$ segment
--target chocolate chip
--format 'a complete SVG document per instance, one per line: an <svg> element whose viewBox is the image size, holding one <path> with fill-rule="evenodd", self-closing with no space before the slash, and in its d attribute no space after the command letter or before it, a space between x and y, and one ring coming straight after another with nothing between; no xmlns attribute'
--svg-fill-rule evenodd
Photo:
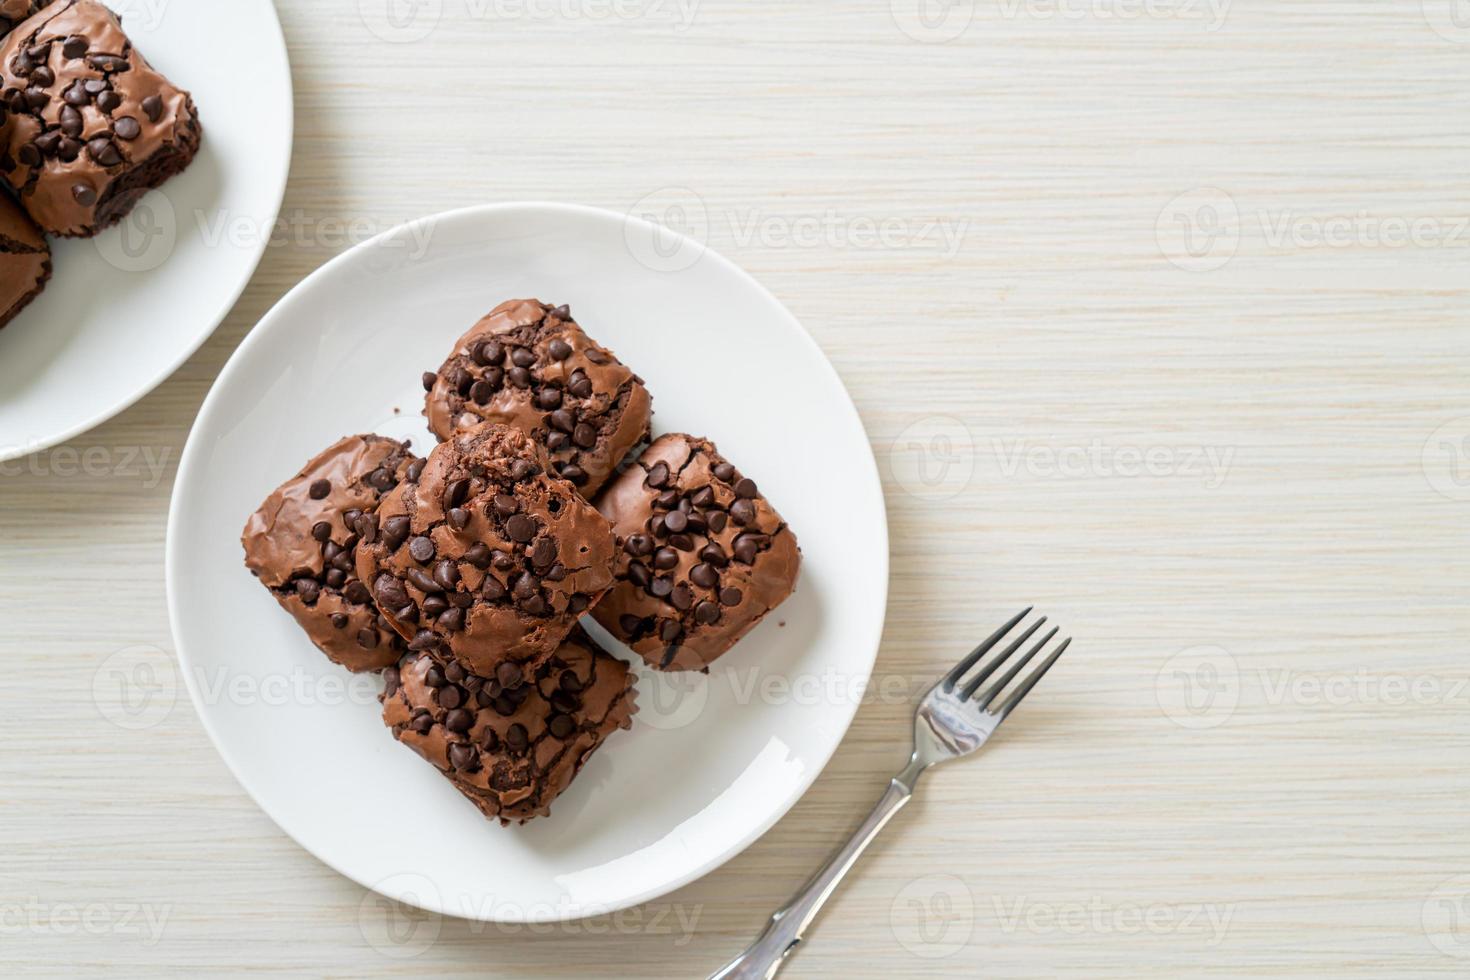
<svg viewBox="0 0 1470 980"><path fill-rule="evenodd" d="M80 154L83 145L78 140L68 137L61 140L58 146L57 153L57 157L64 162L70 163L76 160Z"/></svg>
<svg viewBox="0 0 1470 980"><path fill-rule="evenodd" d="M584 355L588 360L595 364L602 365L609 363L612 359L610 355L605 351L599 348L594 347L587 350Z"/></svg>
<svg viewBox="0 0 1470 980"><path fill-rule="evenodd" d="M416 652L434 648L439 645L439 638L430 629L420 629L408 644L408 650Z"/></svg>
<svg viewBox="0 0 1470 980"><path fill-rule="evenodd" d="M420 535L409 541L408 548L409 553L412 558L422 564L429 562L435 557L436 549L431 538Z"/></svg>
<svg viewBox="0 0 1470 980"><path fill-rule="evenodd" d="M421 379L422 385L425 391L432 391L436 384L439 376L433 372L423 372Z"/></svg>
<svg viewBox="0 0 1470 980"><path fill-rule="evenodd" d="M536 396L537 407L544 411L551 411L559 408L562 403L562 391L558 388L549 386L542 389Z"/></svg>
<svg viewBox="0 0 1470 980"><path fill-rule="evenodd" d="M480 380L473 383L468 394L469 398L476 404L482 406L488 404L494 395L495 387L486 380Z"/></svg>
<svg viewBox="0 0 1470 980"><path fill-rule="evenodd" d="M83 84L85 89L90 95L95 96L108 90L110 84L104 79L88 79Z"/></svg>
<svg viewBox="0 0 1470 980"><path fill-rule="evenodd" d="M677 566L680 560L678 553L674 549L665 547L658 550L654 555L654 568L661 570L668 570Z"/></svg>
<svg viewBox="0 0 1470 980"><path fill-rule="evenodd" d="M711 487L706 486L699 489L693 494L689 498L693 506L703 509L709 507L715 503L715 494Z"/></svg>
<svg viewBox="0 0 1470 980"><path fill-rule="evenodd" d="M660 627L660 638L666 643L674 643L682 637L683 633L682 625L676 620L665 620Z"/></svg>
<svg viewBox="0 0 1470 980"><path fill-rule="evenodd" d="M734 479L736 472L734 466L727 462L722 462L715 465L712 469L713 474L719 479L728 483Z"/></svg>
<svg viewBox="0 0 1470 980"><path fill-rule="evenodd" d="M152 122L158 122L162 115L164 110L163 102L160 96L156 95L152 95L143 99L141 106L144 112Z"/></svg>
<svg viewBox="0 0 1470 980"><path fill-rule="evenodd" d="M125 69L128 63L124 58L109 54L92 54L87 59L88 63L94 68L100 71L113 71Z"/></svg>
<svg viewBox="0 0 1470 980"><path fill-rule="evenodd" d="M686 584L680 584L674 588L667 600L679 611L688 611L694 605L694 596L692 591Z"/></svg>
<svg viewBox="0 0 1470 980"><path fill-rule="evenodd" d="M667 465L663 462L659 462L652 467L648 472L645 481L646 485L655 489L664 487L668 481L670 473Z"/></svg>
<svg viewBox="0 0 1470 980"><path fill-rule="evenodd" d="M552 340L548 346L548 350L552 358L557 361L564 361L573 355L573 347L560 337Z"/></svg>
<svg viewBox="0 0 1470 980"><path fill-rule="evenodd" d="M73 36L66 39L62 45L62 54L69 59L80 59L88 52L88 43L85 38L78 36Z"/></svg>
<svg viewBox="0 0 1470 980"><path fill-rule="evenodd" d="M45 89L33 87L26 90L25 96L26 102L30 109L35 110L40 110L45 108L50 102L50 95Z"/></svg>
<svg viewBox="0 0 1470 980"><path fill-rule="evenodd" d="M427 460L422 458L415 458L409 465L405 472L405 477L408 482L413 483L417 483L426 465Z"/></svg>
<svg viewBox="0 0 1470 980"><path fill-rule="evenodd" d="M457 607L451 607L437 617L436 624L439 628L449 633L458 632L464 628L464 610Z"/></svg>
<svg viewBox="0 0 1470 980"><path fill-rule="evenodd" d="M564 433L556 431L552 431L547 434L545 442L547 449L554 453L566 447L571 441L569 436Z"/></svg>
<svg viewBox="0 0 1470 980"><path fill-rule="evenodd" d="M529 745L529 736L526 728L518 723L510 726L506 733L505 738L506 745L514 752L523 752Z"/></svg>
<svg viewBox="0 0 1470 980"><path fill-rule="evenodd" d="M357 635L357 642L360 647L370 650L375 649L379 644L379 637L376 630L369 628L362 628Z"/></svg>
<svg viewBox="0 0 1470 980"><path fill-rule="evenodd" d="M688 526L688 516L682 511L674 510L665 515L663 519L664 525L670 533L680 533L686 530Z"/></svg>
<svg viewBox="0 0 1470 980"><path fill-rule="evenodd" d="M524 368L529 368L535 365L537 358L533 351L525 348L515 348L510 355L511 362L515 367Z"/></svg>
<svg viewBox="0 0 1470 980"><path fill-rule="evenodd" d="M469 524L471 517L470 513L462 508L456 507L450 509L446 516L447 523L454 529L458 531L464 530Z"/></svg>
<svg viewBox="0 0 1470 980"><path fill-rule="evenodd" d="M379 576L374 585L374 590L379 604L390 609L398 609L409 604L409 597L401 582L390 575Z"/></svg>
<svg viewBox="0 0 1470 980"><path fill-rule="evenodd" d="M113 131L119 139L130 141L136 139L141 133L141 128L138 122L131 117L124 116L113 119Z"/></svg>
<svg viewBox="0 0 1470 980"><path fill-rule="evenodd" d="M434 594L426 597L420 608L425 616L431 618L437 617L450 607L444 595Z"/></svg>
<svg viewBox="0 0 1470 980"><path fill-rule="evenodd" d="M409 534L411 527L410 518L401 515L389 518L383 522L382 529L384 544L390 552L400 547Z"/></svg>
<svg viewBox="0 0 1470 980"><path fill-rule="evenodd" d="M77 109L70 105L66 105L61 109L59 120L62 131L69 136L78 137L82 135L84 127L83 117Z"/></svg>
<svg viewBox="0 0 1470 980"><path fill-rule="evenodd" d="M297 595L308 605L313 605L319 597L320 591L320 584L313 579L304 578L296 580L294 584Z"/></svg>
<svg viewBox="0 0 1470 980"><path fill-rule="evenodd" d="M521 609L529 615L539 617L548 615L550 611L550 607L543 597L538 594L523 600L520 604Z"/></svg>
<svg viewBox="0 0 1470 980"><path fill-rule="evenodd" d="M460 580L460 573L455 562L448 559L443 559L435 567L433 573L434 582L446 591L454 591Z"/></svg>
<svg viewBox="0 0 1470 980"><path fill-rule="evenodd" d="M702 563L693 567L689 576L693 583L703 588L713 588L719 584L719 577L714 567L709 564Z"/></svg>
<svg viewBox="0 0 1470 980"><path fill-rule="evenodd" d="M709 542L699 553L699 557L704 561L718 568L725 568L728 564L729 560L722 547L717 542Z"/></svg>
<svg viewBox="0 0 1470 980"><path fill-rule="evenodd" d="M323 479L319 479L310 484L308 492L311 499L316 500L325 499L331 492L332 487L330 481Z"/></svg>
<svg viewBox="0 0 1470 980"><path fill-rule="evenodd" d="M673 592L674 588L673 580L667 577L660 577L653 580L648 586L648 592L654 596L660 598L666 598Z"/></svg>
<svg viewBox="0 0 1470 980"><path fill-rule="evenodd" d="M68 106L79 107L89 105L91 98L84 86L79 82L68 87L63 93L63 100Z"/></svg>
<svg viewBox="0 0 1470 980"><path fill-rule="evenodd" d="M582 681L572 671L568 671L561 674L559 681L559 687L563 690L574 694L580 692L583 688Z"/></svg>
<svg viewBox="0 0 1470 980"><path fill-rule="evenodd" d="M122 105L122 98L116 91L108 90L98 95L96 102L99 109L106 113L110 113L118 108Z"/></svg>
<svg viewBox="0 0 1470 980"><path fill-rule="evenodd" d="M694 615L697 622L707 625L717 622L720 617L720 609L716 603L707 600L701 602L695 607Z"/></svg>
<svg viewBox="0 0 1470 980"><path fill-rule="evenodd" d="M755 520L757 514L755 504L749 499L739 499L731 506L730 517L737 525L744 526Z"/></svg>
<svg viewBox="0 0 1470 980"><path fill-rule="evenodd" d="M636 637L642 630L642 620L638 617L628 614L622 614L619 618L618 624L623 634L632 637Z"/></svg>
<svg viewBox="0 0 1470 980"><path fill-rule="evenodd" d="M590 600L588 596L579 593L572 596L568 601L568 611L574 614L579 614L586 610L590 604Z"/></svg>
<svg viewBox="0 0 1470 980"><path fill-rule="evenodd" d="M317 542L325 542L330 540L332 529L330 523L324 521L314 524L311 530L311 535Z"/></svg>
<svg viewBox="0 0 1470 980"><path fill-rule="evenodd" d="M530 387L532 380L531 374L526 368L520 367L512 367L506 376L511 384L516 387L524 389Z"/></svg>
<svg viewBox="0 0 1470 980"><path fill-rule="evenodd" d="M671 489L663 492L655 498L654 504L657 509L670 510L674 509L679 503L679 493L675 490Z"/></svg>
<svg viewBox="0 0 1470 980"><path fill-rule="evenodd" d="M431 714L426 711L422 711L414 715L408 726L419 735L427 735L433 728L433 719Z"/></svg>
<svg viewBox="0 0 1470 980"><path fill-rule="evenodd" d="M596 446L598 435L596 430L589 424L584 422L577 425L572 435L573 442L581 448L590 449Z"/></svg>
<svg viewBox="0 0 1470 980"><path fill-rule="evenodd" d="M480 570L488 569L491 559L490 549L484 543L476 543L466 551L463 560Z"/></svg>
<svg viewBox="0 0 1470 980"><path fill-rule="evenodd" d="M513 479L518 482L526 480L540 472L539 468L533 463L528 460L522 459L516 459L511 467L511 474Z"/></svg>
<svg viewBox="0 0 1470 980"><path fill-rule="evenodd" d="M653 540L646 534L639 533L630 536L624 543L624 550L631 555L638 557L645 557L653 552Z"/></svg>
<svg viewBox="0 0 1470 980"><path fill-rule="evenodd" d="M748 535L743 535L735 540L733 548L735 559L747 565L753 564L759 552L758 546L755 538Z"/></svg>
<svg viewBox="0 0 1470 980"><path fill-rule="evenodd" d="M351 580L344 589L344 598L352 604L365 605L371 602L371 596L365 585L360 580Z"/></svg>
<svg viewBox="0 0 1470 980"><path fill-rule="evenodd" d="M454 481L449 485L445 493L444 505L449 508L457 507L467 499L471 488L470 481L462 478Z"/></svg>
<svg viewBox="0 0 1470 980"><path fill-rule="evenodd" d="M445 717L444 724L449 731L461 734L470 730L473 724L474 716L468 709L458 708L449 712Z"/></svg>
<svg viewBox="0 0 1470 980"><path fill-rule="evenodd" d="M476 347L472 353L472 357L479 366L490 366L500 364L504 357L504 348L499 342L492 340L487 340Z"/></svg>
<svg viewBox="0 0 1470 980"><path fill-rule="evenodd" d="M530 542L534 537L537 531L536 521L525 515L515 514L506 523L506 531L511 540L520 543Z"/></svg>
<svg viewBox="0 0 1470 980"><path fill-rule="evenodd" d="M30 81L33 86L48 87L55 83L55 76L53 71L48 67L43 65L34 69L30 76Z"/></svg>
<svg viewBox="0 0 1470 980"><path fill-rule="evenodd" d="M405 572L404 576L410 584L427 595L432 595L440 590L438 583L428 574L420 568L411 568Z"/></svg>
<svg viewBox="0 0 1470 980"><path fill-rule="evenodd" d="M584 399L591 396L593 392L593 386L591 381L584 372L579 369L571 377L568 382L567 391L575 397Z"/></svg>
<svg viewBox="0 0 1470 980"><path fill-rule="evenodd" d="M555 738L564 739L571 735L575 729L575 724L569 716L563 714L559 714L552 717L548 725L548 729Z"/></svg>
<svg viewBox="0 0 1470 980"><path fill-rule="evenodd" d="M530 556L533 566L540 568L546 568L556 561L557 554L557 547L550 539L542 537L531 549Z"/></svg>
<svg viewBox="0 0 1470 980"><path fill-rule="evenodd" d="M446 710L451 710L462 706L466 699L464 690L454 685L447 685L440 688L437 692L437 700L439 705Z"/></svg>
<svg viewBox="0 0 1470 980"><path fill-rule="evenodd" d="M652 574L648 567L642 563L634 561L630 563L627 572L628 579L638 588L646 588L652 580Z"/></svg>
<svg viewBox="0 0 1470 980"><path fill-rule="evenodd" d="M571 322L571 317L569 305L563 304L552 309L548 315L557 319L567 322Z"/></svg>
<svg viewBox="0 0 1470 980"><path fill-rule="evenodd" d="M499 737L493 729L487 727L483 732L481 737L480 744L485 751L491 752L496 751L499 745Z"/></svg>
<svg viewBox="0 0 1470 980"><path fill-rule="evenodd" d="M110 141L105 138L100 137L90 141L87 145L88 152L95 162L101 166L107 167L116 166L122 162L122 157Z"/></svg>
<svg viewBox="0 0 1470 980"><path fill-rule="evenodd" d="M515 581L512 591L514 597L522 600L537 596L539 592L540 584L536 577L529 572L523 572Z"/></svg>
<svg viewBox="0 0 1470 980"><path fill-rule="evenodd" d="M471 771L479 766L479 755L476 749L472 746L460 743L455 743L448 749L448 758L451 765L456 771Z"/></svg>
<svg viewBox="0 0 1470 980"><path fill-rule="evenodd" d="M519 684L521 680L521 670L516 664L506 661L499 664L496 669L496 679L504 688Z"/></svg>

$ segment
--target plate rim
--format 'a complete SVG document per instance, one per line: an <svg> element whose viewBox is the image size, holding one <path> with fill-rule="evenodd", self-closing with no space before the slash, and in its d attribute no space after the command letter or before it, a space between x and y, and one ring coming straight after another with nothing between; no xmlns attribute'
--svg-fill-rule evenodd
<svg viewBox="0 0 1470 980"><path fill-rule="evenodd" d="M254 277L269 245L269 236L259 236L253 257L247 266L242 266L242 276L212 318L212 323L194 340L180 348L177 357L136 391L79 423L11 450L0 446L0 462L15 460L48 450L87 433L111 420L136 405L169 379L212 337L233 309ZM269 222L273 224L279 217L288 185L295 142L295 88L289 49L273 0L257 0L266 13L284 64L285 92L286 151L283 160L278 163L277 188L274 203L270 208Z"/></svg>
<svg viewBox="0 0 1470 980"><path fill-rule="evenodd" d="M248 784L201 703L180 625L178 592L183 557L178 553L183 508L181 489L193 480L203 442L201 423L213 410L246 356L296 298L359 254L409 230L450 221L492 220L521 210L623 222L695 245L702 250L701 260L718 262L786 314L801 340L813 349L843 395L844 408L863 434L865 451L854 463L867 472L877 497L880 526L868 531L873 535L879 571L878 613L868 656L859 666L863 683L871 681L886 625L891 572L890 539L885 495L873 445L847 386L811 333L780 299L744 268L710 246L636 216L590 205L542 200L526 200L472 205L412 219L355 245L313 270L273 304L236 347L212 384L192 422L171 490L165 541L165 593L175 658L199 722L238 785L278 828L315 859L371 893L448 918L521 925L572 922L598 915L611 914L661 898L709 875L750 848L788 814L817 781L847 737L863 699L857 698L840 707L846 709L840 732L815 765L802 775L786 798L763 819L754 824L723 854L670 880L610 904L589 907L573 904L564 909L494 908L493 914L473 915L449 906L442 896L427 896L389 887L391 881L367 882L310 847Z"/></svg>

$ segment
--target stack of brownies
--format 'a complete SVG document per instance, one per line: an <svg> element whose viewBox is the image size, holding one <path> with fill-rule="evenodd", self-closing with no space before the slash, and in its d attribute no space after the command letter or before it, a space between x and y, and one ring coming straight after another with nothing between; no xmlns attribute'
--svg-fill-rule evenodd
<svg viewBox="0 0 1470 980"><path fill-rule="evenodd" d="M0 328L40 294L51 274L51 253L45 236L91 237L121 220L148 191L187 168L200 145L201 129L192 98L154 70L132 45L115 14L96 0L0 0L0 183Z"/></svg>
<svg viewBox="0 0 1470 980"><path fill-rule="evenodd" d="M462 337L438 372L425 373L426 415L439 444L424 460L398 441L375 435L348 436L327 449L269 497L247 523L242 539L247 565L329 658L352 671L382 671L384 718L394 735L440 769L487 816L507 823L541 816L611 732L632 726L635 681L626 664L599 648L577 622L586 613L658 671L705 670L793 592L801 560L796 537L752 481L703 438L669 433L648 444L653 402L642 379L584 332L566 308L519 299L500 305Z"/></svg>

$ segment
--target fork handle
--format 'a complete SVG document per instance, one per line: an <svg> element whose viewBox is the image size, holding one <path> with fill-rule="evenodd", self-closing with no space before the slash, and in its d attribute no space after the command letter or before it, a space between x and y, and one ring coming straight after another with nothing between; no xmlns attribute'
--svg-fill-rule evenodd
<svg viewBox="0 0 1470 980"><path fill-rule="evenodd" d="M879 833L912 798L921 766L912 764L892 780L885 794L863 824L853 835L785 906L774 914L763 932L751 946L721 970L710 976L709 980L771 980L803 941L805 933L846 875Z"/></svg>

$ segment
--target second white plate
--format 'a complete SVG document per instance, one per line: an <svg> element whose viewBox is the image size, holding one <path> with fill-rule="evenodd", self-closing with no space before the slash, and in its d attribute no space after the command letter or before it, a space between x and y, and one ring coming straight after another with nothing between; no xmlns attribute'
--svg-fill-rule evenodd
<svg viewBox="0 0 1470 980"><path fill-rule="evenodd" d="M89 240L52 240L54 275L43 294L0 332L0 462L46 449L103 423L154 389L199 348L235 304L273 235L289 169L293 128L292 85L285 44L271 0L178 0L149 4L111 0L138 50L171 81L193 94L205 132L200 151L186 172L147 195L122 223Z"/></svg>
<svg viewBox="0 0 1470 980"><path fill-rule="evenodd" d="M228 364L205 403L184 453L170 514L167 560L169 606L181 667L203 722L238 779L280 826L328 865L389 897L453 916L509 922L560 920L615 910L660 896L720 866L771 827L812 784L847 731L874 663L884 618L888 563L885 512L875 463L859 418L836 373L792 315L745 272L696 244L609 212L561 205L510 205L466 210L415 223L352 250L313 274L262 320ZM344 434L372 431L411 437L422 454L433 445L422 423L420 373L437 367L461 332L503 299L527 296L570 305L579 322L645 378L654 397L656 431L681 430L708 436L760 486L797 532L805 557L798 592L706 675L640 675L640 710L633 732L615 734L546 817L521 828L491 825L435 770L393 739L379 718L377 678L349 678L322 657L243 567L238 532L259 501L314 453Z"/></svg>

